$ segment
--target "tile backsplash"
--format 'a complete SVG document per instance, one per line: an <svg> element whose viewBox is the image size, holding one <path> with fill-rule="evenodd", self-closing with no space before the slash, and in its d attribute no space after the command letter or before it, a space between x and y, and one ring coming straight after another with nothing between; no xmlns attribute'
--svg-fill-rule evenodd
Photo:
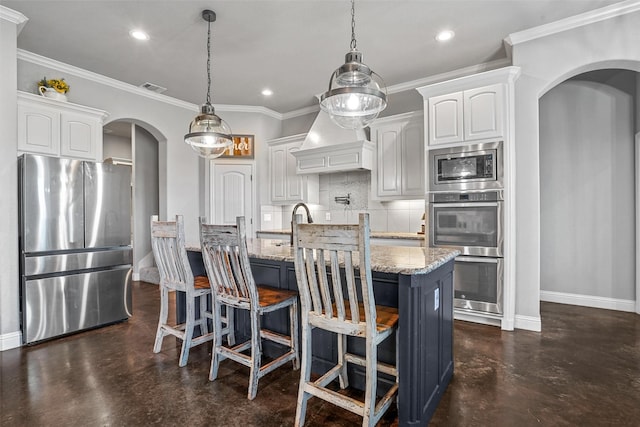
<svg viewBox="0 0 640 427"><path fill-rule="evenodd" d="M320 175L319 186L319 205L309 204L314 223L357 223L359 212L366 212L370 213L371 229L375 231L408 232L416 232L421 229L422 216L425 211L425 199L413 200L403 200L387 202L374 201L370 199L371 175L369 171L348 172ZM277 206L263 205L260 212L261 224L261 230L267 230L286 229L290 228L291 212L294 205L284 206ZM349 197L349 204L342 204L336 201ZM297 212L305 215L304 209Z"/></svg>

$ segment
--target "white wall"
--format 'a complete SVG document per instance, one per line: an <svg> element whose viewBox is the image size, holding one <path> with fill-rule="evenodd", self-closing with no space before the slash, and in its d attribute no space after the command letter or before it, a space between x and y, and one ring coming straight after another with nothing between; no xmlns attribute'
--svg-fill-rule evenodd
<svg viewBox="0 0 640 427"><path fill-rule="evenodd" d="M150 228L149 222L151 216L159 214L159 200L158 193L159 187L158 150L159 152L158 142L151 134L139 126L135 125L133 144L134 151L133 162L133 188L134 192L133 205L134 224L133 228L134 236L133 259L133 273L136 278L139 273L140 261L152 251L151 247Z"/></svg>
<svg viewBox="0 0 640 427"><path fill-rule="evenodd" d="M633 11L628 14L590 23L557 33L515 41L512 51L513 65L521 67L521 75L515 84L515 93L516 207L516 327L537 330L541 328L539 307L540 295L540 176L538 100L547 91L561 82L575 75L596 69L613 68L640 70L640 50L637 42L640 38L640 12Z"/></svg>
<svg viewBox="0 0 640 427"><path fill-rule="evenodd" d="M114 158L127 159L131 161L132 157L131 137L127 137L105 134L103 136L103 159Z"/></svg>
<svg viewBox="0 0 640 427"><path fill-rule="evenodd" d="M0 191L3 207L0 211L0 239L2 243L0 251L0 351L20 345L19 294L18 241L17 182L17 161L2 161L0 168ZM16 159L17 153L17 95L15 89L15 83L17 79L17 63L16 59L17 41L17 24L26 21L24 16L0 6L0 83L0 134L2 138L0 145L0 159Z"/></svg>
<svg viewBox="0 0 640 427"><path fill-rule="evenodd" d="M634 301L635 297L635 228L634 143L634 96L606 84L573 80L562 83L549 91L540 100L540 202L541 292L563 293L565 298L577 298L581 296L600 297Z"/></svg>

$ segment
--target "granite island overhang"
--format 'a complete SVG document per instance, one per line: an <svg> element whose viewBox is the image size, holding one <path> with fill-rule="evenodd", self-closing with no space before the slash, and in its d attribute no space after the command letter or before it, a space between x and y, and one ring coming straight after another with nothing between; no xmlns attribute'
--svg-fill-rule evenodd
<svg viewBox="0 0 640 427"><path fill-rule="evenodd" d="M399 312L398 344L397 349L393 338L387 339L379 348L379 360L389 363L397 363L399 376L398 409L399 426L427 425L448 385L453 374L453 266L459 251L441 248L386 246L371 245L372 278L376 304L397 307ZM286 289L297 290L294 263L293 248L282 240L262 239L248 239L247 244L253 273L256 283ZM325 372L336 358L337 344L334 334L318 330L313 342L313 370L320 374ZM188 247L189 258L194 275L206 275L199 246ZM284 332L288 329L286 316L277 316L273 313L262 320L265 326L276 331ZM364 383L364 370L356 366L350 370L350 384L361 389ZM248 318L244 318L242 313L236 313L236 324L237 334L248 336ZM364 355L364 347L358 338L350 338L348 346ZM176 299L178 319L184 318L184 297ZM390 387L391 379L379 377L379 387L383 393L386 385ZM265 355L276 355L279 349L265 345L263 351Z"/></svg>

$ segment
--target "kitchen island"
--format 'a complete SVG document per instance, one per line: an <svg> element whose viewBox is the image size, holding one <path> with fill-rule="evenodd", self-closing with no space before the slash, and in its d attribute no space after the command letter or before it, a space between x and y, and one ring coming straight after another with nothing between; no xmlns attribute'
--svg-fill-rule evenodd
<svg viewBox="0 0 640 427"><path fill-rule="evenodd" d="M419 247L404 247L371 245L372 278L376 304L397 307L399 312L398 347L393 337L386 340L379 346L379 360L390 363L397 363L399 377L398 408L399 426L427 425L451 379L453 372L453 262L459 252L454 250ZM297 290L292 247L282 240L260 239L248 239L248 249L253 273L257 283L284 289ZM324 373L336 358L337 346L335 337L324 331L314 331L313 344L313 369L318 373ZM288 314L284 312L270 314L263 319L265 327L281 332L288 331ZM194 275L205 275L200 249L193 247L188 252ZM364 383L364 371L355 365L349 372L351 385L361 388ZM248 317L239 311L236 315L237 334L248 336ZM359 339L349 338L349 348L364 355L363 343ZM184 318L184 298L177 297L177 317ZM380 393L393 381L382 376L379 381ZM273 354L279 349L265 345L263 350L266 355Z"/></svg>

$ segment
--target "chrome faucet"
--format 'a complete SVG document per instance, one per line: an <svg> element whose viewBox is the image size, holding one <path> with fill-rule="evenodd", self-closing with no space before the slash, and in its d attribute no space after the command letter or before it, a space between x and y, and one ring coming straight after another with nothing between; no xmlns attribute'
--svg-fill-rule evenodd
<svg viewBox="0 0 640 427"><path fill-rule="evenodd" d="M291 220L291 230L290 245L293 246L293 223L296 212L299 207L303 207L306 211L307 217L307 223L313 223L313 220L311 216L310 211L307 205L306 204L301 202L295 205L292 211Z"/></svg>

